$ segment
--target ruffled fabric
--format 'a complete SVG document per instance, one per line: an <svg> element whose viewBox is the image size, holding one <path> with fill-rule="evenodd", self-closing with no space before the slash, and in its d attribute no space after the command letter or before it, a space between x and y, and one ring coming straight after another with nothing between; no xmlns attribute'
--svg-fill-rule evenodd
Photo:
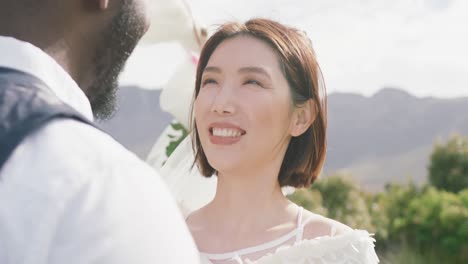
<svg viewBox="0 0 468 264"><path fill-rule="evenodd" d="M244 264L377 264L379 260L375 252L374 246L375 240L367 231L361 230L353 230L341 235L335 236L325 236L307 240L303 240L290 246L284 246L279 248L274 252L262 257L255 261L246 260Z"/></svg>

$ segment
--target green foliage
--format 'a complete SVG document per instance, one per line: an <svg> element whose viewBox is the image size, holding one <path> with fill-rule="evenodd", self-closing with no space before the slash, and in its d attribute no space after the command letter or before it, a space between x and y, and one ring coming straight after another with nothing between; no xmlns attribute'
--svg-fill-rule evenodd
<svg viewBox="0 0 468 264"><path fill-rule="evenodd" d="M319 191L306 189L299 189L289 196L288 197L290 200L303 207L311 211L321 215L328 215L328 213L327 209L322 206L322 195Z"/></svg>
<svg viewBox="0 0 468 264"><path fill-rule="evenodd" d="M378 231L377 234L377 238L382 241L396 241L400 239L400 234L396 231L400 229L401 225L405 225L408 206L411 200L417 197L421 194L422 190L413 183L409 183L405 185L391 184L387 185L384 192L375 195L373 200L374 204L370 209L374 225L377 226Z"/></svg>
<svg viewBox="0 0 468 264"><path fill-rule="evenodd" d="M464 252L468 252L468 246L465 241L468 241L468 207L465 206L460 196L456 194L443 191L439 191L432 187L425 190L420 196L416 197L410 201L403 221L398 227L395 232L400 234L404 239L422 253L427 252L435 252L447 259L452 259L457 262L466 256Z"/></svg>
<svg viewBox="0 0 468 264"><path fill-rule="evenodd" d="M406 185L388 185L386 191L375 196L374 200L379 206L386 220L378 224L375 223L376 219L382 219L371 213L374 223L378 230L387 230L387 235L383 236L377 232L379 244L388 247L404 244L419 255L430 256L432 260L436 259L449 263L459 263L464 259L468 257L465 252L468 252L467 242L468 238L468 191L464 190L457 194L438 190L431 186L418 187L411 183ZM420 258L423 263L425 258Z"/></svg>
<svg viewBox="0 0 468 264"><path fill-rule="evenodd" d="M371 218L368 210L366 201L362 191L357 184L348 177L332 176L317 181L310 189L320 192L323 198L322 204L324 208L326 208L328 212L328 217L339 221L354 228L365 229L375 233L375 229L372 223Z"/></svg>
<svg viewBox="0 0 468 264"><path fill-rule="evenodd" d="M402 185L396 184L387 185L384 192L373 194L362 191L351 179L336 176L324 178L318 181L309 189L298 190L288 197L294 202L312 211L340 221L354 228L365 229L375 234L377 241L377 250L384 250L382 263L463 263L468 257L468 198L468 189L462 190L457 194L440 190L428 185L419 187L412 183Z"/></svg>
<svg viewBox="0 0 468 264"><path fill-rule="evenodd" d="M377 241L377 249L382 252L382 263L468 263L468 139L454 136L445 144L437 143L431 156L429 171L429 180L432 185L417 186L413 183L401 184L388 184L383 192L372 194L364 192L351 179L335 176L322 179L316 182L310 189L298 190L288 198L311 211L316 212L344 223L354 228L361 228L375 233Z"/></svg>
<svg viewBox="0 0 468 264"><path fill-rule="evenodd" d="M384 252L378 252L380 260L380 264L432 264L449 263L433 253L426 254L422 254L416 251L410 246L404 243L402 244L395 245L390 249L388 249Z"/></svg>
<svg viewBox="0 0 468 264"><path fill-rule="evenodd" d="M465 189L458 194L464 206L464 207L468 207L468 188L466 189Z"/></svg>
<svg viewBox="0 0 468 264"><path fill-rule="evenodd" d="M171 126L173 130L179 132L180 135L175 135L169 134L168 136L171 140L166 148L166 156L169 157L177 147L185 138L188 134L188 133L187 129L181 124L176 122L175 123L171 123Z"/></svg>
<svg viewBox="0 0 468 264"><path fill-rule="evenodd" d="M429 169L429 180L432 185L440 189L453 192L457 192L466 188L468 188L468 138L464 138L459 136L454 136L445 144L437 143L431 155Z"/></svg>
<svg viewBox="0 0 468 264"><path fill-rule="evenodd" d="M375 231L367 206L366 200L358 185L348 178L336 176L332 176L317 181L312 185L310 189L298 190L293 194L289 196L289 199L309 210L326 216L339 221L354 228L365 229L371 232Z"/></svg>

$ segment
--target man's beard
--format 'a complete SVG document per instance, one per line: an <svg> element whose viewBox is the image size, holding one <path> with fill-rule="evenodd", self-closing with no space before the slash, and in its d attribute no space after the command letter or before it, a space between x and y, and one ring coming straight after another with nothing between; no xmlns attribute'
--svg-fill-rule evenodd
<svg viewBox="0 0 468 264"><path fill-rule="evenodd" d="M123 69L128 58L145 32L145 20L132 4L133 0L122 0L122 7L120 11L112 20L110 24L102 35L101 46L98 47L94 56L93 63L95 78L88 90L88 95L94 115L97 120L104 120L110 118L116 109L116 96L118 85L118 77Z"/></svg>

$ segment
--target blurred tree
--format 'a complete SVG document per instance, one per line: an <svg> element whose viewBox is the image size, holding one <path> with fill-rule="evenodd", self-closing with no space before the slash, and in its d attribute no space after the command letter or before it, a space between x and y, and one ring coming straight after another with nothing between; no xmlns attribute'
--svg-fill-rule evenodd
<svg viewBox="0 0 468 264"><path fill-rule="evenodd" d="M320 192L318 191L312 191L308 189L298 189L292 194L288 196L289 199L294 202L298 205L308 210L321 215L325 216L329 215L327 209L322 206L322 196Z"/></svg>
<svg viewBox="0 0 468 264"><path fill-rule="evenodd" d="M295 193L289 196L291 200L309 210L326 216L339 221L353 228L365 229L371 232L375 232L369 212L364 194L356 183L347 177L337 175L324 178L317 181L308 189L296 190Z"/></svg>
<svg viewBox="0 0 468 264"><path fill-rule="evenodd" d="M468 256L468 220L468 208L463 201L462 195L466 195L466 190L457 194L444 191L439 191L433 187L429 187L419 196L411 200L408 206L404 224L399 226L395 232L400 233L414 248L422 253L432 253L444 257L449 263L459 263ZM452 262L448 261L450 258Z"/></svg>
<svg viewBox="0 0 468 264"><path fill-rule="evenodd" d="M452 136L446 144L436 143L436 144L430 158L429 173L429 180L432 185L439 189L440 189L452 192L458 192L468 187L468 138L464 138L459 136Z"/></svg>

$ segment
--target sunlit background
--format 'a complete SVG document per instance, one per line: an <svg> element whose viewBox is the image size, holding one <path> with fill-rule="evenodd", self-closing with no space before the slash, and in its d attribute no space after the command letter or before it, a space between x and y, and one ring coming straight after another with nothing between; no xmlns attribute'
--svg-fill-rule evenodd
<svg viewBox="0 0 468 264"><path fill-rule="evenodd" d="M426 181L430 155L436 140L444 140L455 134L468 135L468 100L468 0L363 0L357 1L253 0L247 1L181 0L165 1L152 0L152 27L131 57L121 78L121 86L134 89L121 89L121 111L111 123L117 123L124 115L136 122L140 119L145 121L131 126L135 131L130 132L125 129L112 129L112 133L128 147L145 159L159 135L173 117L187 127L187 117L193 89L194 66L187 54L199 52L194 43L192 23L196 23L196 28L206 28L210 34L224 21L244 21L253 17L264 17L271 18L306 31L313 43L323 72L329 97L328 155L324 170L325 174L343 173L350 174L364 186L372 190L381 190L387 182L401 182L412 180L421 183ZM129 106L134 100L139 106Z"/></svg>
<svg viewBox="0 0 468 264"><path fill-rule="evenodd" d="M227 1L206 0L188 0L195 19L212 31L218 24L232 20L243 21L252 17L269 17L305 30L313 41L326 81L328 91L354 92L370 96L383 87L397 87L417 96L455 97L468 95L468 1L462 0L359 0L355 1L337 0L246 0ZM169 44L149 47L143 42L132 57L122 78L122 84L133 84L147 88L156 88L166 80L164 76L170 73L181 60L180 49Z"/></svg>

